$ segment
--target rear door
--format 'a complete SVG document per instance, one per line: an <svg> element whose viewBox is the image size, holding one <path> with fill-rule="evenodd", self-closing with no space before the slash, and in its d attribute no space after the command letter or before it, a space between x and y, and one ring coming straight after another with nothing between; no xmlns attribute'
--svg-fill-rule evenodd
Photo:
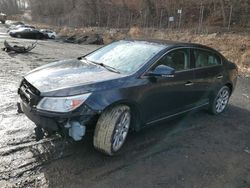
<svg viewBox="0 0 250 188"><path fill-rule="evenodd" d="M210 94L213 91L221 85L223 77L223 69L221 57L214 52L208 50L202 49L191 49L195 68L194 71L195 94L194 92L195 98L199 98L198 99L197 103L204 103L208 102Z"/></svg>

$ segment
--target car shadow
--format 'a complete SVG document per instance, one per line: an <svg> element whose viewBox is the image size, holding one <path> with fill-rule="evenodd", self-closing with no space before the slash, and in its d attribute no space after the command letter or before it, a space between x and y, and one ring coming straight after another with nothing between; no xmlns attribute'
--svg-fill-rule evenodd
<svg viewBox="0 0 250 188"><path fill-rule="evenodd" d="M199 138L199 132L209 130L211 135L217 131L217 129L226 129L222 131L226 131L230 130L233 132L235 127L226 123L232 122L236 125L240 125L245 126L249 125L250 119L250 111L246 109L242 109L236 106L229 105L228 109L222 114L218 116L209 115L206 110L196 111L188 113L170 121L164 121L144 129L139 132L130 133L122 150L119 154L111 157L103 154L95 150L92 143L93 132L88 133L82 142L76 142L68 143L61 140L51 141L46 144L42 150L47 152L41 153L41 148L37 150L33 148L31 151L36 157L36 161L39 161L42 168L38 171L43 174L49 187L66 187L70 185L70 187L80 187L85 185L88 187L101 179L112 177L115 183L115 173L125 170L129 166L138 163L142 160L149 159L145 161L150 162L155 156L165 152L173 153L176 149L180 150L188 145L188 142L195 141L197 139L204 139L200 136ZM188 133L192 132L192 137L188 137L184 136ZM143 172L141 172L140 176L143 176Z"/></svg>

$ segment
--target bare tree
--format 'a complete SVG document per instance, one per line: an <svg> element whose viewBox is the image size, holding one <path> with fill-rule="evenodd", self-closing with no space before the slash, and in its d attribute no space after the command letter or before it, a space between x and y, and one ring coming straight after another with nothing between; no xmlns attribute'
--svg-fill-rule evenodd
<svg viewBox="0 0 250 188"><path fill-rule="evenodd" d="M225 7L225 0L220 0L221 11L223 19L223 25L225 28L226 25L226 20L227 22L226 18Z"/></svg>
<svg viewBox="0 0 250 188"><path fill-rule="evenodd" d="M187 1L185 0L66 0L26 0L30 2L30 6L32 11L32 15L34 20L57 25L82 26L119 27L128 27L132 25L139 25L143 27L159 27L163 28L168 26L168 19L171 15L176 18L174 24L176 26L178 21L177 16L178 18L177 10L182 8L182 27L190 27L198 24L200 11L200 1L192 0ZM202 0L204 8L204 24L227 26L228 24L228 20L231 4L233 7L232 18L232 22L236 24L246 25L250 25L250 0ZM16 7L14 3L21 0L0 0L0 6L4 1L5 5L0 7L9 7L7 6Z"/></svg>
<svg viewBox="0 0 250 188"><path fill-rule="evenodd" d="M0 12L3 12L9 15L11 15L19 13L19 9L17 0L0 0Z"/></svg>

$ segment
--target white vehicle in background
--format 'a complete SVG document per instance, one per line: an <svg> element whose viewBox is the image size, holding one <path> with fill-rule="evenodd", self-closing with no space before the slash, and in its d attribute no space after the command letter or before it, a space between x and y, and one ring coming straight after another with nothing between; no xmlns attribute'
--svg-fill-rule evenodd
<svg viewBox="0 0 250 188"><path fill-rule="evenodd" d="M17 25L11 25L8 30L8 32L13 31L11 30L16 30L24 28L35 29L35 27L27 24L19 24Z"/></svg>
<svg viewBox="0 0 250 188"><path fill-rule="evenodd" d="M41 29L40 32L44 33L45 36L50 39L55 39L57 35L56 32L49 30L45 29Z"/></svg>

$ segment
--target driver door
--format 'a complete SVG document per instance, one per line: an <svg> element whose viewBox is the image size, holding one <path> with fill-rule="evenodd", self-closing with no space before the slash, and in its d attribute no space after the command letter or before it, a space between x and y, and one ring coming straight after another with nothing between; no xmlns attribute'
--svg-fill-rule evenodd
<svg viewBox="0 0 250 188"><path fill-rule="evenodd" d="M29 29L25 29L24 31L23 29L23 37L25 38L29 38L30 36L30 30Z"/></svg>
<svg viewBox="0 0 250 188"><path fill-rule="evenodd" d="M183 111L193 107L195 101L193 98L194 87L193 85L194 77L194 73L192 69L190 69L190 49L186 48L179 49L173 50L165 55L148 70L152 72L157 66L161 65L165 65L175 69L175 73L170 77L147 77L143 78L148 80L148 84L145 85L147 93L146 91L144 94L141 102L142 106L144 119L150 124L156 121Z"/></svg>

